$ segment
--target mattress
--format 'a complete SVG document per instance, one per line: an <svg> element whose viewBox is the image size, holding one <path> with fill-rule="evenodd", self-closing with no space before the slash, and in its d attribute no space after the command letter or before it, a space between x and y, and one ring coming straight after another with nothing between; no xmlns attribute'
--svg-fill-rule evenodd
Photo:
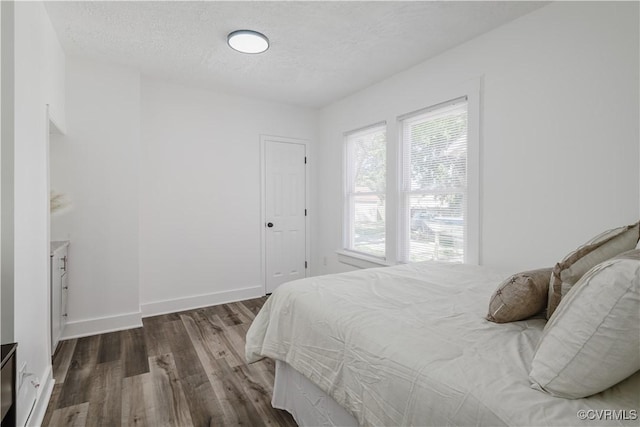
<svg viewBox="0 0 640 427"><path fill-rule="evenodd" d="M490 295L507 275L484 267L426 262L309 278L284 284L268 299L247 333L246 355L249 362L265 357L285 362L352 414L361 425L489 425L494 426L589 425L578 418L579 411L625 411L630 414L639 408L640 377L638 373L604 392L586 399L568 400L554 397L531 388L528 376L532 359L545 322L542 318L506 324L495 324L484 320ZM598 425L638 425L631 415L597 421Z"/></svg>
<svg viewBox="0 0 640 427"><path fill-rule="evenodd" d="M285 410L291 413L296 422L301 426L327 427L331 426L348 427L357 427L358 423L351 413L339 405L328 395L285 362L276 361L275 368L275 375L272 399L272 404L274 408Z"/></svg>

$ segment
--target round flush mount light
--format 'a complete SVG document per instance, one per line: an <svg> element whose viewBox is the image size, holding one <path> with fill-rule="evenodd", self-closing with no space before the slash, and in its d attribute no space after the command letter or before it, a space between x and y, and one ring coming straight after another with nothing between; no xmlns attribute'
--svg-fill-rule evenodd
<svg viewBox="0 0 640 427"><path fill-rule="evenodd" d="M260 33L252 30L237 30L228 34L227 39L228 45L233 49L242 53L255 54L265 52L269 47L269 42L267 37Z"/></svg>

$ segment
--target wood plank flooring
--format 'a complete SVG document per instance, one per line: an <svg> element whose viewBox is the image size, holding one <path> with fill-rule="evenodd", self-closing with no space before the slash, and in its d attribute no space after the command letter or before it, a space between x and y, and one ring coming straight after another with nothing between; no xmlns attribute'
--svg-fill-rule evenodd
<svg viewBox="0 0 640 427"><path fill-rule="evenodd" d="M143 327L134 329L63 341L59 345L53 360L55 387L42 426L165 426L188 427L240 425L257 426L267 425L282 426L297 426L288 412L272 408L270 403L274 376L274 362L267 359L248 366L244 358L245 334L255 315L267 299L257 299L152 317L143 319Z"/></svg>

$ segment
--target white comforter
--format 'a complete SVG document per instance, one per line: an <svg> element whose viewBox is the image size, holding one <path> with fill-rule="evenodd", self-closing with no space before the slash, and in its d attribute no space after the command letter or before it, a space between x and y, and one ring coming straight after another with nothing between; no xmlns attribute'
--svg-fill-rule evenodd
<svg viewBox="0 0 640 427"><path fill-rule="evenodd" d="M354 414L361 425L407 426L489 425L493 426L598 425L639 424L638 420L582 421L577 416L579 410L626 410L625 418L633 418L633 410L639 410L640 373L604 392L586 399L572 400L556 398L530 388L528 376L530 366L545 320L538 319L499 325L484 320L490 296L505 275L477 266L440 264L428 262L309 278L284 284L268 299L247 333L246 357L249 363L265 357L285 361Z"/></svg>

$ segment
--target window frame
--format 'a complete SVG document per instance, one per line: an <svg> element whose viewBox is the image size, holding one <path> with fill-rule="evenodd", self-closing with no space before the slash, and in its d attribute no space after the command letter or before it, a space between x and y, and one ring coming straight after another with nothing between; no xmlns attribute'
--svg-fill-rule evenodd
<svg viewBox="0 0 640 427"><path fill-rule="evenodd" d="M483 262L481 251L482 237L481 228L481 167L482 119L483 75L459 82L435 85L426 84L413 88L410 93L399 94L393 103L389 103L369 109L364 114L374 120L381 117L387 119L375 124L386 124L387 155L386 160L386 215L385 219L386 235L386 260L373 258L368 255L344 249L346 220L344 213L345 208L344 187L341 207L342 227L340 239L342 248L335 250L338 262L358 268L376 267L403 264L401 243L403 230L410 230L410 221L403 217L402 199L403 148L401 142L402 127L399 118L449 100L466 96L468 109L467 125L468 129L467 142L467 204L465 213L466 223L466 233L464 247L464 263L477 265ZM346 145L343 137L350 132L342 132L343 162L346 162ZM345 173L346 167L344 163L340 172ZM344 174L340 185L345 186ZM360 116L359 123L367 121Z"/></svg>
<svg viewBox="0 0 640 427"><path fill-rule="evenodd" d="M380 121L375 123L354 129L343 133L343 163L342 174L343 196L342 200L343 216L342 244L343 248L340 252L344 255L349 256L354 256L361 259L374 262L387 260L389 227L387 219L387 215L385 215L385 236L384 255L382 256L358 250L353 248L352 243L354 239L355 199L358 196L372 196L384 195L386 201L389 192L388 179L388 130L386 121ZM349 139L360 134L373 133L379 129L383 131L385 135L385 175L386 179L384 192L358 192L351 188L353 185L351 174L350 163L351 157ZM387 209L385 202L385 210Z"/></svg>
<svg viewBox="0 0 640 427"><path fill-rule="evenodd" d="M403 259L403 254L409 256L410 228L411 218L406 209L408 205L406 199L417 192L406 191L406 178L404 174L405 163L410 160L403 138L403 121L440 108L444 108L452 102L458 99L466 98L467 106L467 180L466 191L463 208L465 221L463 251L463 264L480 264L480 146L480 86L479 81L474 81L457 91L452 91L433 98L425 107L397 116L397 150L398 154L397 171L398 184L397 189L398 194L396 206L397 220L397 249L396 258L399 263L409 263L409 259Z"/></svg>

